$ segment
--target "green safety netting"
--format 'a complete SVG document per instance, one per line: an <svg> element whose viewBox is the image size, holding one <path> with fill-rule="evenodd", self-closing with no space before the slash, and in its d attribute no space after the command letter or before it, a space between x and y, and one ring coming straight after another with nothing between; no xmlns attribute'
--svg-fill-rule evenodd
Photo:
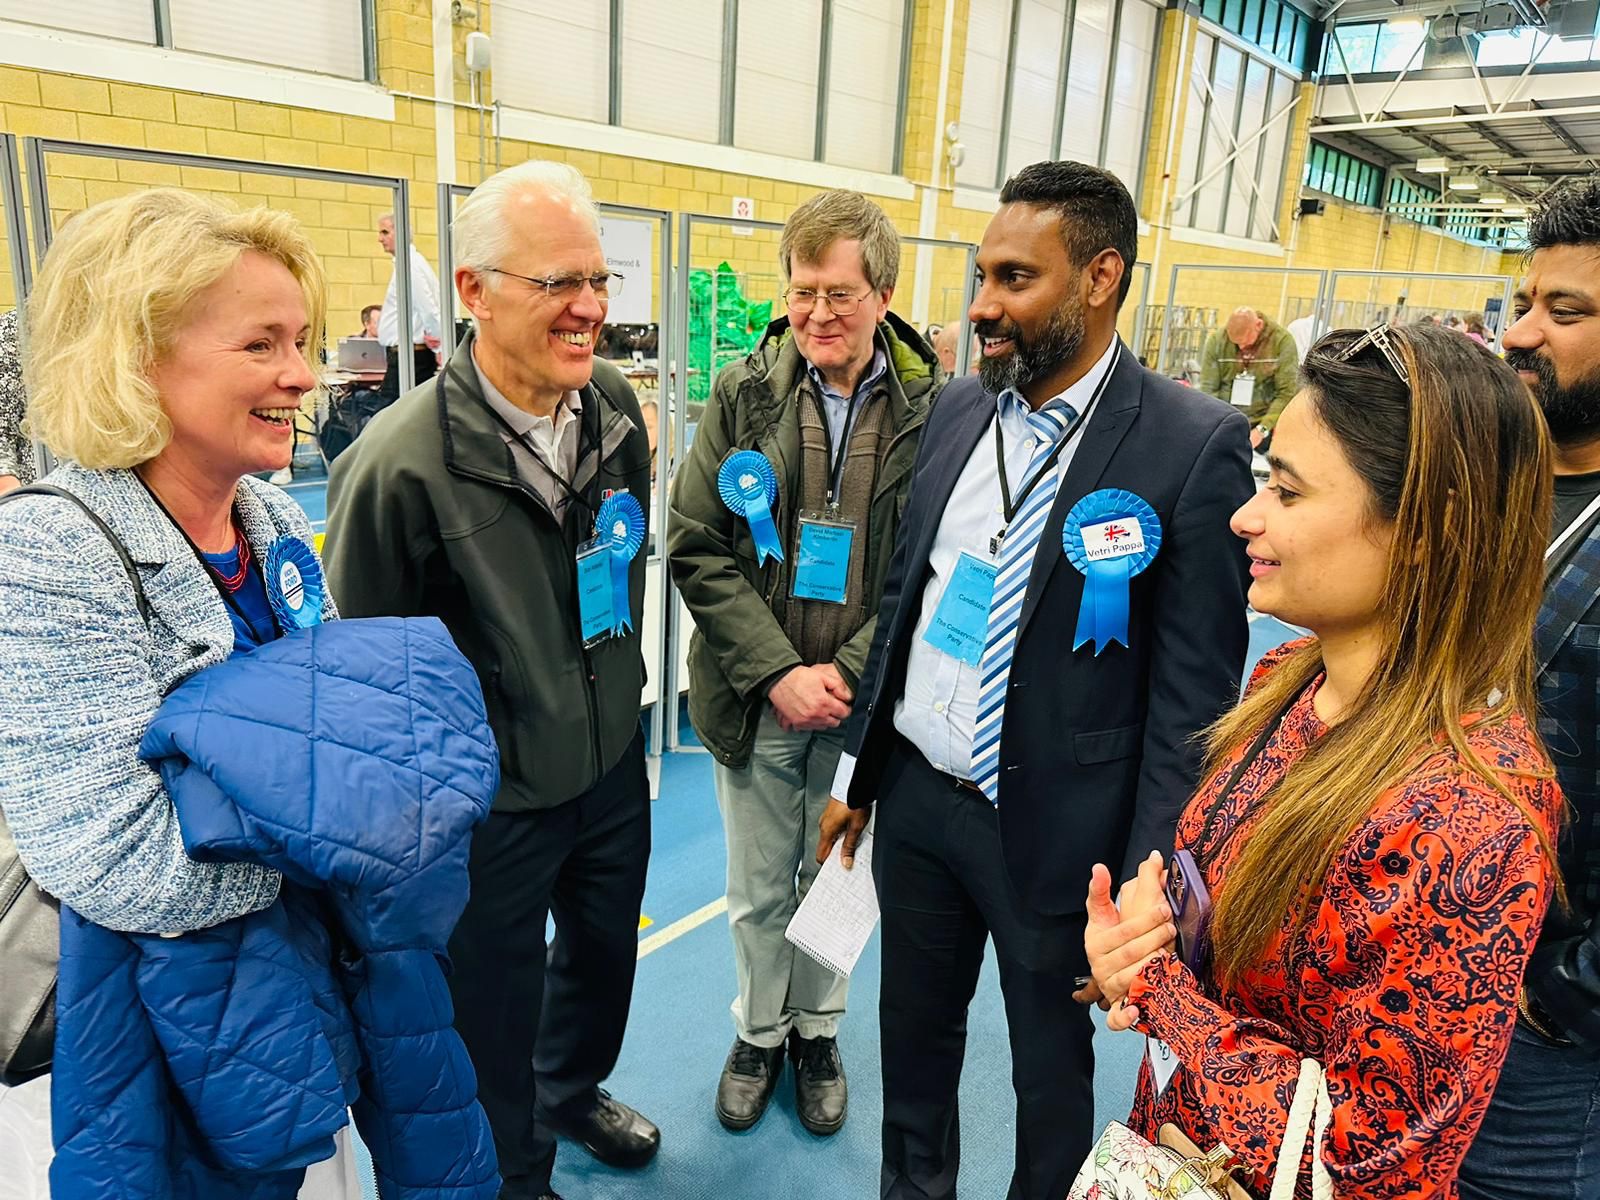
<svg viewBox="0 0 1600 1200"><path fill-rule="evenodd" d="M772 317L773 302L752 303L742 294L737 273L724 261L715 270L693 269L690 275L690 331L688 396L691 404L703 404L709 396L712 379L725 364L745 356L756 346Z"/></svg>

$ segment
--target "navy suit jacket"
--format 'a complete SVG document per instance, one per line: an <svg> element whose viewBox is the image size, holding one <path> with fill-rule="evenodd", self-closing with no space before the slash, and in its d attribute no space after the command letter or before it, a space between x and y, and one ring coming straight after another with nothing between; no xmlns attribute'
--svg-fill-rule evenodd
<svg viewBox="0 0 1600 1200"><path fill-rule="evenodd" d="M1195 735L1237 701L1248 643L1248 558L1228 519L1254 492L1246 418L1226 404L1144 369L1125 347L1111 381L1091 416L1059 489L1032 567L1018 631L1002 731L998 812L1006 869L1021 899L1036 912L1061 914L1083 910L1091 866L1099 860L1129 879L1152 848L1171 853L1178 817L1197 785L1202 753ZM855 809L874 804L894 737L893 710L903 693L909 645L920 615L934 537L958 477L995 416L997 399L969 376L948 385L929 416L884 591L876 633L847 734L847 747L858 759L847 802ZM1154 562L1131 582L1129 646L1071 648L1085 579L1065 558L1059 533L1070 508L1087 493L1105 488L1127 489L1146 500L1160 517L1163 541Z"/></svg>

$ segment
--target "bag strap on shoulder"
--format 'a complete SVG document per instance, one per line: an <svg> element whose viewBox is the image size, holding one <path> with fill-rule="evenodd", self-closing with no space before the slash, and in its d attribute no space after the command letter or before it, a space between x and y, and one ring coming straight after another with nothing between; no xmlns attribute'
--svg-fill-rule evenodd
<svg viewBox="0 0 1600 1200"><path fill-rule="evenodd" d="M133 560L120 538L102 518L79 497L68 490L46 484L32 484L11 491L0 497L0 503L30 495L51 496L67 500L80 509L102 533L117 555L126 573L133 590L138 611L144 623L149 626L152 618L152 610Z"/></svg>

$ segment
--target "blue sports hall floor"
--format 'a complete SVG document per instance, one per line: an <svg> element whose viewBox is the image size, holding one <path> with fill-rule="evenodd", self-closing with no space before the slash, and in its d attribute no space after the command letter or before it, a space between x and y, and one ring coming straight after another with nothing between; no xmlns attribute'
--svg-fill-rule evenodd
<svg viewBox="0 0 1600 1200"><path fill-rule="evenodd" d="M842 1132L826 1140L805 1132L794 1115L792 1075L787 1073L771 1108L755 1129L732 1135L717 1124L712 1103L716 1082L734 1031L728 1009L735 981L726 917L724 843L713 788L711 760L683 724L684 750L663 756L653 817L653 849L644 904L648 925L640 931L640 959L627 1040L608 1089L662 1127L662 1149L654 1164L639 1172L608 1169L571 1144L561 1146L554 1183L566 1200L818 1200L822 1197L869 1197L877 1193L881 1099L877 1068L879 967L875 937L855 971L840 1042L850 1084L850 1116ZM986 962L969 1021L969 1039L960 1100L964 1152L959 1185L962 1196L1004 1196L1011 1172L1015 1112L1010 1082L1010 1049L993 955ZM1142 1040L1135 1034L1108 1034L1102 1028L1096 1040L1096 1126L1127 1116ZM1250 663L1294 632L1269 618L1252 617ZM321 532L325 515L324 483L318 478L289 488Z"/></svg>

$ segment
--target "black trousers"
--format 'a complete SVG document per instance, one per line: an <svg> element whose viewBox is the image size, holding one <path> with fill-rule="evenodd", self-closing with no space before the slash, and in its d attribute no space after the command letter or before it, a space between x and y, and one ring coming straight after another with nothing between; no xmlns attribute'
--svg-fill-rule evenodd
<svg viewBox="0 0 1600 1200"><path fill-rule="evenodd" d="M377 390L384 400L391 401L398 398L400 391L397 347L386 347L386 369L384 378ZM425 346L413 347L414 359L414 385L432 379L438 370L438 357L433 350Z"/></svg>
<svg viewBox="0 0 1600 1200"><path fill-rule="evenodd" d="M1047 916L1026 909L1014 893L1001 856L997 811L986 798L933 769L910 744L897 737L880 792L871 861L882 914L881 1052L884 1101L881 1195L885 1200L946 1200L955 1196L960 1154L958 1088L966 1046L967 1012L978 982L986 940L994 938L1012 1052L1012 1082L1017 1102L1015 1163L1008 1200L1062 1200L1093 1143L1093 1024L1088 1010L1071 1000L1074 976L1086 973L1085 915Z"/></svg>
<svg viewBox="0 0 1600 1200"><path fill-rule="evenodd" d="M650 845L650 805L642 732L592 790L556 808L527 812L493 812L474 835L470 860L471 897L450 944L455 1022L478 1073L479 1096L493 1131L503 1181L502 1200L530 1200L549 1189L556 1148L555 1136L542 1119L543 1114L583 1114L595 1105L598 1087L616 1065L628 1017L637 956L637 931ZM547 913L554 916L557 937L546 955Z"/></svg>

